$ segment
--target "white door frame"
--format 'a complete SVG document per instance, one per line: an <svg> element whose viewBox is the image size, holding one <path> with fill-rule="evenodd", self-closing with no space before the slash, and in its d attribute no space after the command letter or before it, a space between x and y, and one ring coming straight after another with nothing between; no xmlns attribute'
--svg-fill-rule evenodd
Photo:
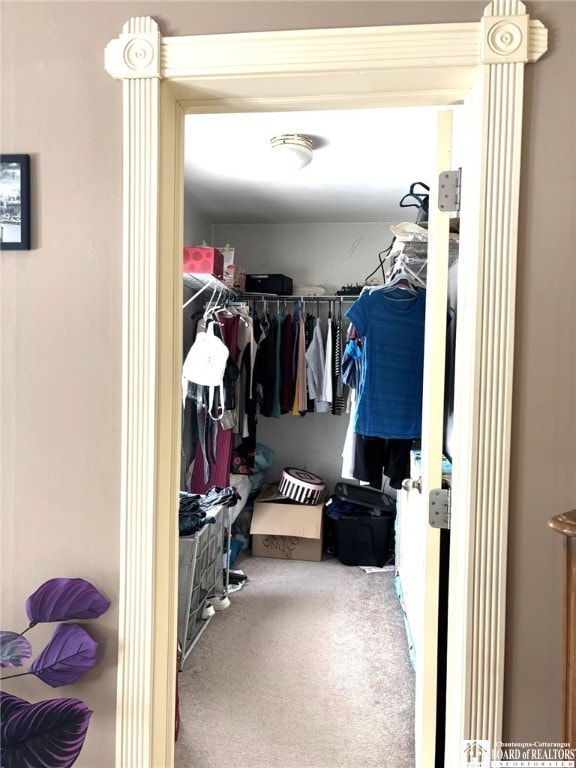
<svg viewBox="0 0 576 768"><path fill-rule="evenodd" d="M131 18L106 49L106 70L124 84L124 219L121 545L116 763L117 768L168 768L173 765L178 557L177 507L180 465L183 154L183 123L185 112L242 111L467 104L472 118L471 151L463 178L462 241L457 342L453 514L449 630L447 766L458 765L462 738L500 740L502 718L506 563L518 201L524 67L547 51L547 31L540 22L530 19L520 0L493 0L480 22L162 38L155 21L148 17Z"/></svg>

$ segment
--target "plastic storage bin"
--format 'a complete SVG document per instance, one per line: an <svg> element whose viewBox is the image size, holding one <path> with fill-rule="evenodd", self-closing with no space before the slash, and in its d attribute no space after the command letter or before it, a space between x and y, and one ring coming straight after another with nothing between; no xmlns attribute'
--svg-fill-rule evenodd
<svg viewBox="0 0 576 768"><path fill-rule="evenodd" d="M196 533L190 536L180 536L179 541L178 629L179 659L179 669L182 670L185 660L209 622L209 618L203 619L203 611L209 597L215 596L222 599L226 597L226 587L224 583L223 570L224 517L228 512L228 508L218 507L210 513L215 519L215 523L205 525Z"/></svg>
<svg viewBox="0 0 576 768"><path fill-rule="evenodd" d="M344 501L349 507L350 511L339 519L329 519L329 545L338 559L345 565L361 565L381 567L394 562L394 525L396 514L396 505L393 499L373 489L339 482L335 488L334 498ZM379 510L379 516L372 516L362 513L365 508Z"/></svg>
<svg viewBox="0 0 576 768"><path fill-rule="evenodd" d="M347 516L333 522L334 553L341 563L348 565L382 566L392 563L394 559L393 536L394 516L385 516L376 517L351 517Z"/></svg>

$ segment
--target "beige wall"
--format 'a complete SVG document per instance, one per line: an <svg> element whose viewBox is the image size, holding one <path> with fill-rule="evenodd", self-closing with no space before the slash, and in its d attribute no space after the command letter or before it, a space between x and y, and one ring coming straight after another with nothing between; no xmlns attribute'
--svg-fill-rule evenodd
<svg viewBox="0 0 576 768"><path fill-rule="evenodd" d="M95 712L78 766L104 768L113 766L119 522L121 238L121 87L103 71L103 49L130 15L154 15L166 35L293 28L477 20L485 3L428 2L211 2L194 3L4 2L1 6L1 152L31 153L34 184L33 251L1 254L2 371L2 629L24 626L24 599L42 580L58 575L81 575L100 586L114 606L91 629L102 644L101 661L84 682L60 693L82 697ZM528 68L518 296L518 334L513 432L509 608L505 722L507 739L550 740L559 737L561 624L561 540L545 527L548 516L575 507L575 424L574 209L574 3L528 3L531 14L542 19L551 31L551 51L540 64ZM26 679L13 691L39 700L53 691Z"/></svg>
<svg viewBox="0 0 576 768"><path fill-rule="evenodd" d="M559 736L556 729L561 671L561 618L562 538L545 527L548 517L576 508L576 321L575 317L576 275L575 179L576 5L571 2L529 3L529 12L549 27L550 52L536 67L527 67L519 245L519 255L511 487L505 720L508 734L516 741Z"/></svg>

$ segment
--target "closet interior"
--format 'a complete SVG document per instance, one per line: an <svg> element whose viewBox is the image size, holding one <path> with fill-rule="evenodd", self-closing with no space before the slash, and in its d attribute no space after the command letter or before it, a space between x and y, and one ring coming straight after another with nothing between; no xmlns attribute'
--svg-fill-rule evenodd
<svg viewBox="0 0 576 768"><path fill-rule="evenodd" d="M427 270L429 185L435 183L435 108L354 110L314 113L191 115L186 118L186 191L184 203L183 390L178 634L180 670L216 611L235 611L234 592L247 587L242 565L248 557L319 561L336 558L345 567L392 570L406 623L408 652L414 665L418 647L418 614L423 582L421 541L406 480L418 478ZM449 485L458 256L457 219L450 235L445 406L445 481ZM269 155L271 137L302 136L310 141L313 160L298 170L283 171Z"/></svg>

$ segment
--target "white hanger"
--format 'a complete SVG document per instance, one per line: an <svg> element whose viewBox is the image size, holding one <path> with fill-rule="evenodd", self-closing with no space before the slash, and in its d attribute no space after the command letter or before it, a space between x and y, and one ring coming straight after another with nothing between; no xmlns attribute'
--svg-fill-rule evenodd
<svg viewBox="0 0 576 768"><path fill-rule="evenodd" d="M210 286L207 282L206 284L201 287L197 292L184 303L182 308L183 310L190 304L199 296Z"/></svg>
<svg viewBox="0 0 576 768"><path fill-rule="evenodd" d="M221 305L222 289L220 286L214 286L212 292L211 296L205 308L204 315L204 320L208 319L208 316L216 313L218 309Z"/></svg>
<svg viewBox="0 0 576 768"><path fill-rule="evenodd" d="M383 285L381 289L385 292L397 289L402 289L407 291L413 295L417 295L417 290L412 283L409 275L402 269L393 276L391 280Z"/></svg>
<svg viewBox="0 0 576 768"><path fill-rule="evenodd" d="M390 293L395 290L406 292L406 297L393 296L387 296L386 299L394 301L404 301L411 300L418 295L418 291L411 281L410 276L403 268L396 272L390 280L384 284L371 289L371 293L375 292Z"/></svg>

